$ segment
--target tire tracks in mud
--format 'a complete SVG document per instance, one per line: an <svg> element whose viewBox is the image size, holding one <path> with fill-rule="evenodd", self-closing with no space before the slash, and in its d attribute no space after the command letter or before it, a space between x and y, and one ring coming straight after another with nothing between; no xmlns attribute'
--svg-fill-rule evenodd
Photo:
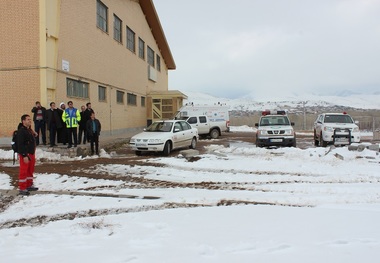
<svg viewBox="0 0 380 263"><path fill-rule="evenodd" d="M278 206L301 207L310 207L309 205L301 206L303 205L284 204L273 202L259 202L251 201L233 200L223 199L218 202L211 204L178 203L172 202L168 202L158 205L146 205L129 208L100 209L95 210L91 209L73 212L58 214L52 216L42 215L26 218L11 220L7 220L3 222L0 222L0 230L5 229L29 226L30 227L45 225L49 223L64 220L73 220L77 219L112 215L116 215L130 213L134 213L152 211L172 209L185 208L210 207L240 205L261 205Z"/></svg>

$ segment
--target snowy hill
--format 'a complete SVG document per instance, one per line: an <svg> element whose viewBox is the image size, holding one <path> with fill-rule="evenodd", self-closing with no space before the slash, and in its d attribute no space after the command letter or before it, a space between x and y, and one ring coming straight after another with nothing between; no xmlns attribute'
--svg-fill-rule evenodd
<svg viewBox="0 0 380 263"><path fill-rule="evenodd" d="M353 94L346 96L327 96L311 95L293 96L278 98L273 97L271 100L265 99L256 100L250 95L237 99L219 98L207 94L196 92L183 92L189 97L184 103L193 103L196 105L210 105L225 104L231 107L231 110L254 111L260 111L265 109L284 108L291 110L299 110L304 107L310 109L319 108L340 109L380 109L380 94L373 95Z"/></svg>

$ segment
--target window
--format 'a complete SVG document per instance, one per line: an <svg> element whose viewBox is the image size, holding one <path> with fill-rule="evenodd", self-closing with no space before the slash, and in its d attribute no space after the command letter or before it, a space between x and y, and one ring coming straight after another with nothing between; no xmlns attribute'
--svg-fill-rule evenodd
<svg viewBox="0 0 380 263"><path fill-rule="evenodd" d="M137 96L133 94L129 93L127 93L127 104L130 105L137 105Z"/></svg>
<svg viewBox="0 0 380 263"><path fill-rule="evenodd" d="M185 122L181 122L181 123L183 130L190 130L192 128L189 124Z"/></svg>
<svg viewBox="0 0 380 263"><path fill-rule="evenodd" d="M108 32L108 27L107 23L108 19L108 9L101 1L97 0L97 27L104 31L104 32Z"/></svg>
<svg viewBox="0 0 380 263"><path fill-rule="evenodd" d="M139 57L143 59L145 59L145 43L140 37L139 39Z"/></svg>
<svg viewBox="0 0 380 263"><path fill-rule="evenodd" d="M125 92L119 91L117 89L116 94L117 103L124 104L124 93Z"/></svg>
<svg viewBox="0 0 380 263"><path fill-rule="evenodd" d="M161 56L157 55L156 56L157 70L160 71L161 71L161 68L160 57Z"/></svg>
<svg viewBox="0 0 380 263"><path fill-rule="evenodd" d="M99 101L106 101L106 87L100 86L98 86L98 97Z"/></svg>
<svg viewBox="0 0 380 263"><path fill-rule="evenodd" d="M75 80L67 78L67 96L70 97L89 98L88 92L89 90L89 83L82 82L78 80Z"/></svg>
<svg viewBox="0 0 380 263"><path fill-rule="evenodd" d="M146 98L145 97L141 97L141 107L145 107L145 102Z"/></svg>
<svg viewBox="0 0 380 263"><path fill-rule="evenodd" d="M122 22L114 13L114 39L120 43L122 43Z"/></svg>
<svg viewBox="0 0 380 263"><path fill-rule="evenodd" d="M207 119L206 116L200 116L199 119L200 123L207 123Z"/></svg>
<svg viewBox="0 0 380 263"><path fill-rule="evenodd" d="M147 58L148 64L152 66L153 68L155 64L154 63L154 52L148 45L147 52Z"/></svg>
<svg viewBox="0 0 380 263"><path fill-rule="evenodd" d="M196 124L197 122L197 117L191 117L186 121L190 124Z"/></svg>
<svg viewBox="0 0 380 263"><path fill-rule="evenodd" d="M135 52L135 34L128 26L127 28L127 48L133 52Z"/></svg>
<svg viewBox="0 0 380 263"><path fill-rule="evenodd" d="M182 128L182 126L180 122L176 122L174 126L174 131L177 132L184 130Z"/></svg>

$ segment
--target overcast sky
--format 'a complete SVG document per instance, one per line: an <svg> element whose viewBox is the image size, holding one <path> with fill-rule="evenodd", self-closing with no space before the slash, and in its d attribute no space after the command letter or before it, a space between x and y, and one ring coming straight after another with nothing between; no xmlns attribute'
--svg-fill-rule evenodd
<svg viewBox="0 0 380 263"><path fill-rule="evenodd" d="M258 99L269 94L304 94L312 93L326 95L337 94L343 91L372 93L380 91L380 0L205 0L153 0L177 67L176 70L169 71L169 90L202 92L219 97L236 98L249 94Z"/></svg>

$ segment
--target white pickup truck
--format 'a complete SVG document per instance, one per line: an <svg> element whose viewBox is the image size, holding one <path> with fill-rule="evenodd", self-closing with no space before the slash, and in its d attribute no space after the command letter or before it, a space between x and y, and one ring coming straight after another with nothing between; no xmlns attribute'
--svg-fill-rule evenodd
<svg viewBox="0 0 380 263"><path fill-rule="evenodd" d="M186 105L179 110L176 114L175 119L185 120L193 127L198 128L198 134L202 136L209 136L214 139L218 138L224 132L229 131L229 107L217 105L218 106L208 106Z"/></svg>
<svg viewBox="0 0 380 263"><path fill-rule="evenodd" d="M356 125L359 123L354 121L351 116L344 112L345 113L324 113L319 115L314 123L314 140L315 146L321 146L326 147L330 143L337 145L348 145L353 142L357 143L361 141L360 132L358 125Z"/></svg>
<svg viewBox="0 0 380 263"><path fill-rule="evenodd" d="M225 131L225 127L220 127L214 123L210 122L207 116L192 116L190 117L182 118L182 119L187 121L191 126L198 129L198 134L201 136L209 136L213 139L217 139L221 134L222 130Z"/></svg>

